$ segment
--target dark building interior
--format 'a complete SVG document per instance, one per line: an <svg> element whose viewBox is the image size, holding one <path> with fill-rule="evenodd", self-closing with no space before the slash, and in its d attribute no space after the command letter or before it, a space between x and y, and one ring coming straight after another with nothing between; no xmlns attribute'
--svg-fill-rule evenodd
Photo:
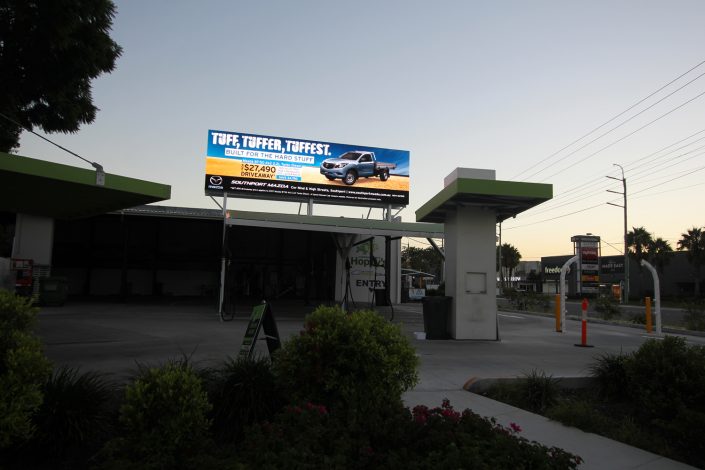
<svg viewBox="0 0 705 470"><path fill-rule="evenodd" d="M119 299L179 296L217 300L220 282L223 223L221 217L192 218L115 213L83 219L73 220L57 220L55 225L52 275L68 277L69 295L74 297L107 296ZM273 299L332 300L334 295L336 249L331 233L254 227L230 226L226 238L226 301Z"/></svg>

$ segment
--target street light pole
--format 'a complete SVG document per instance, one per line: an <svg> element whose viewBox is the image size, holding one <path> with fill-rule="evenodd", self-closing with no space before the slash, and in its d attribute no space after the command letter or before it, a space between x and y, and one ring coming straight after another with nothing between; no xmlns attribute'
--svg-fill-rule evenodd
<svg viewBox="0 0 705 470"><path fill-rule="evenodd" d="M627 236L628 235L627 226L627 189L626 180L623 167L618 164L612 164L620 168L622 175L623 192L608 190L606 191L623 195L623 205L619 205L610 202L606 203L618 207L623 207L624 214L623 221L624 226L623 229L624 253L624 297L623 302L627 305L629 298L629 256ZM606 177L612 179L619 181L621 179L609 176L608 176Z"/></svg>

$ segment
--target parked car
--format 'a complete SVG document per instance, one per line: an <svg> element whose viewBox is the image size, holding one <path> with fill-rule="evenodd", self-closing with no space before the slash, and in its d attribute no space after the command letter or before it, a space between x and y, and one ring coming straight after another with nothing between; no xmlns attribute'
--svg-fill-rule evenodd
<svg viewBox="0 0 705 470"><path fill-rule="evenodd" d="M338 157L324 160L320 167L320 173L324 175L327 179L332 180L339 178L347 185L352 185L361 177L379 177L381 181L387 181L390 176L390 170L396 169L396 164L378 162L375 157L374 152L357 150L346 152Z"/></svg>

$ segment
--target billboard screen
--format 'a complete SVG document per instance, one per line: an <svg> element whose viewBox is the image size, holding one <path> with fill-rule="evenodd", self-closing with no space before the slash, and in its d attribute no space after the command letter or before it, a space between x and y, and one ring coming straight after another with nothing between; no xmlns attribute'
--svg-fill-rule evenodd
<svg viewBox="0 0 705 470"><path fill-rule="evenodd" d="M409 151L296 139L217 130L208 130L205 184L205 192L212 195L226 192L235 196L252 198L305 201L311 199L323 203L375 206L381 205L406 206L409 201Z"/></svg>

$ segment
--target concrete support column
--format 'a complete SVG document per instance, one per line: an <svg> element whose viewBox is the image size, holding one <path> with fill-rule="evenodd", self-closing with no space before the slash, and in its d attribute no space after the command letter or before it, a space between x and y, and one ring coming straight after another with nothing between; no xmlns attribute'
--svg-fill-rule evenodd
<svg viewBox="0 0 705 470"><path fill-rule="evenodd" d="M16 218L15 233L12 254L12 258L32 259L35 265L44 266L50 266L52 261L52 257L54 226L54 222L53 218L23 214L17 214Z"/></svg>
<svg viewBox="0 0 705 470"><path fill-rule="evenodd" d="M495 231L496 215L494 211L476 207L461 207L449 214L445 224L446 284L446 294L453 297L453 308L449 327L452 338L459 339L497 340L497 313L495 287L496 266L495 257Z"/></svg>

